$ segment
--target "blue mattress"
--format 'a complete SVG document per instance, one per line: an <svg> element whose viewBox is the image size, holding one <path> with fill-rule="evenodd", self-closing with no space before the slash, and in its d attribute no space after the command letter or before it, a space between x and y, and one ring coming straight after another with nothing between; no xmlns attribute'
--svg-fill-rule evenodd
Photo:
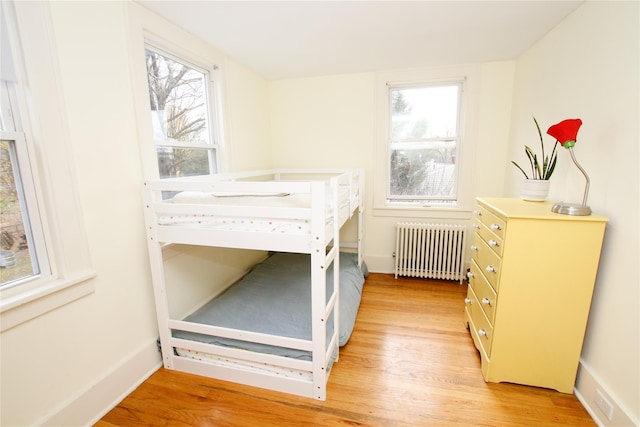
<svg viewBox="0 0 640 427"><path fill-rule="evenodd" d="M187 321L306 340L311 340L311 279L310 254L276 253L254 267L246 276L198 310L183 320ZM340 316L339 345L344 346L351 336L360 302L367 267L359 268L356 254L340 253L340 299L339 312ZM222 346L231 347L307 360L311 359L310 352L235 340L181 331L173 331L173 336ZM327 299L331 295L333 286L333 264L327 271ZM333 333L332 322L328 321L327 337Z"/></svg>

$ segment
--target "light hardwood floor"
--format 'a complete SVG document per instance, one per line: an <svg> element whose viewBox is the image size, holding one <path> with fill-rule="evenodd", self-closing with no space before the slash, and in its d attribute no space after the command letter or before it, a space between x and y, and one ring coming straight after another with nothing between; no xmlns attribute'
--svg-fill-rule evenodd
<svg viewBox="0 0 640 427"><path fill-rule="evenodd" d="M545 389L518 385L485 383L480 372L480 359L463 321L464 299L467 287L453 282L418 279L394 279L392 275L370 274L365 285L361 306L351 340L341 351L339 361L333 368L327 390L327 400L323 402L182 373L160 369L97 423L98 427L123 426L335 426L339 425L386 426L596 426L575 396Z"/></svg>

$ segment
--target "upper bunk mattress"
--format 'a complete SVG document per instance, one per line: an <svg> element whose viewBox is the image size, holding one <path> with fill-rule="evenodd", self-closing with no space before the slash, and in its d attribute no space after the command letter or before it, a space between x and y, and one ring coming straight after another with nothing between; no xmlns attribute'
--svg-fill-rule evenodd
<svg viewBox="0 0 640 427"><path fill-rule="evenodd" d="M233 216L198 212L197 207L194 212L184 213L159 213L157 220L159 225L184 225L205 227L219 230L297 234L310 234L310 222L308 218L288 218L268 217L255 215L261 208L300 209L309 209L311 205L309 194L281 193L220 193L184 191L165 201L165 203L198 206L213 206L246 208L242 216ZM349 216L350 200L349 188L341 185L338 197L339 218L343 220ZM326 197L329 202L325 208L325 225L330 224L333 216L333 209L332 198Z"/></svg>

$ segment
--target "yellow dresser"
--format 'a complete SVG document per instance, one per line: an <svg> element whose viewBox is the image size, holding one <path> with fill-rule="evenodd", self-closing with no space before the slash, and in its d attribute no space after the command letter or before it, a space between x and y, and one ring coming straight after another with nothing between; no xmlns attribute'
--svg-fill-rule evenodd
<svg viewBox="0 0 640 427"><path fill-rule="evenodd" d="M474 213L474 235L471 247L472 256L467 297L465 301L465 320L476 347L480 351L483 377L487 382L508 382L549 388L572 394L574 386L600 255L607 219L598 215L582 216L571 216L552 213L550 202L529 202L518 199L496 198L478 198Z"/></svg>

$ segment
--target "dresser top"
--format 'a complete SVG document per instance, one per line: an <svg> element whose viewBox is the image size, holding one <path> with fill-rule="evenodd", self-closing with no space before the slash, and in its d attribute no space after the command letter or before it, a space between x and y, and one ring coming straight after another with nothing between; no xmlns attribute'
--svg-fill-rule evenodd
<svg viewBox="0 0 640 427"><path fill-rule="evenodd" d="M609 221L606 217L593 214L586 216L575 216L555 213L550 210L555 203L549 201L537 202L526 201L518 198L490 198L480 197L476 200L482 205L493 211L497 214L505 218L530 218L574 221L603 222Z"/></svg>

